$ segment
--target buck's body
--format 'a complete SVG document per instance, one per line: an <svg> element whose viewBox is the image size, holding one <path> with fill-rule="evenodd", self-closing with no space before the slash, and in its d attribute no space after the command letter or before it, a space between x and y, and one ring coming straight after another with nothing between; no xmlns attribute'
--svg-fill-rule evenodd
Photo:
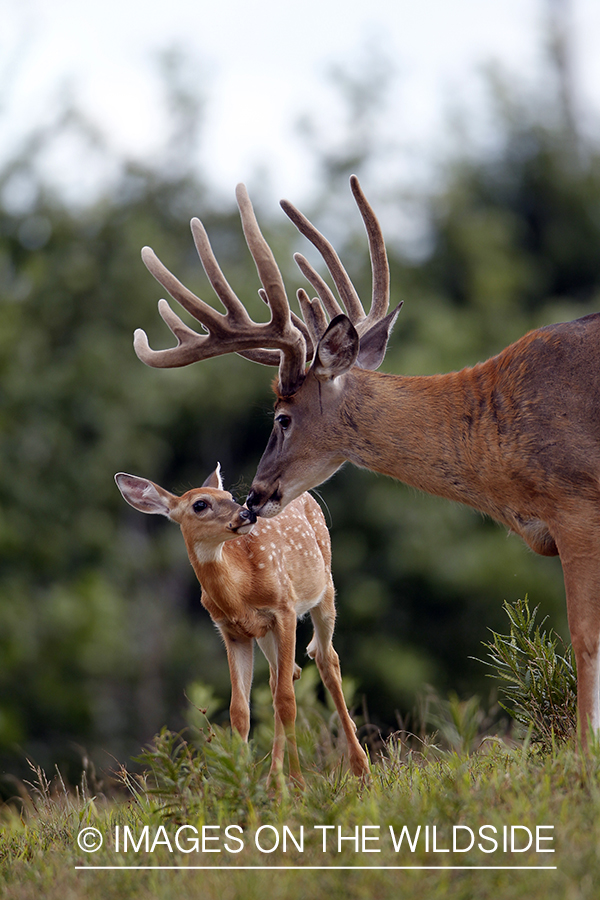
<svg viewBox="0 0 600 900"><path fill-rule="evenodd" d="M544 327L532 332L487 361L455 373L421 377L386 375L352 366L324 384L309 370L299 392L276 400L275 427L258 468L247 504L267 515L277 514L296 494L332 474L345 461L388 475L429 493L467 504L498 520L520 535L533 550L543 555L560 555L565 581L570 632L578 667L578 701L584 742L588 727L600 729L600 364L600 314L593 314L572 322Z"/></svg>
<svg viewBox="0 0 600 900"><path fill-rule="evenodd" d="M348 461L399 479L421 490L467 504L499 520L521 536L537 552L550 556L558 553L552 534L556 520L573 505L589 501L600 505L600 349L600 314L594 314L578 320L536 330L484 363L449 374L419 377L386 375L354 367L347 373L335 427L327 430L323 442L331 440ZM316 441L323 430L318 428L306 441ZM281 406L294 408L294 397Z"/></svg>

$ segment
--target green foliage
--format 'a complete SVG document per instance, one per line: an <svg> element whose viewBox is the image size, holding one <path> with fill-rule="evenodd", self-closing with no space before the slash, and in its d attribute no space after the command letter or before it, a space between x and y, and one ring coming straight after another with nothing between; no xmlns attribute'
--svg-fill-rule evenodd
<svg viewBox="0 0 600 900"><path fill-rule="evenodd" d="M548 747L555 741L572 740L576 732L577 722L577 680L575 662L570 645L565 646L563 640L552 630L542 630L546 617L537 625L536 618L538 607L531 611L527 597L512 604L505 601L504 607L510 623L509 635L492 632L492 641L485 644L489 652L489 664L494 670L494 677L498 679L506 701L499 704L525 729L531 740Z"/></svg>
<svg viewBox="0 0 600 900"><path fill-rule="evenodd" d="M121 469L146 474L178 490L202 480L218 458L234 484L247 466L247 482L269 427L260 393L267 393L269 372L253 366L240 382L234 360L219 360L202 371L169 373L165 380L141 366L130 347L134 327L154 320L151 280L139 261L139 247L150 242L178 271L186 273L191 242L186 222L202 203L199 184L184 177L170 181L140 167L124 166L116 193L80 209L71 209L41 184L34 166L23 159L18 174L10 169L0 181L0 202L18 176L31 182L33 198L22 211L0 204L0 257L3 261L0 312L0 624L0 752L5 758L21 756L20 747L45 764L78 765L69 743L100 745L121 756L159 728L172 708L181 708L183 687L195 675L215 674L220 693L227 690L227 664L207 620L199 618L199 591L178 533L129 516L116 492L112 475ZM251 285L255 280L239 228L226 211L217 216L239 270Z"/></svg>
<svg viewBox="0 0 600 900"><path fill-rule="evenodd" d="M199 757L182 737L164 728L133 762L146 766L143 778L137 779L123 767L120 771L120 778L143 809L148 807L148 798L155 798L160 805L159 809L162 815L187 816L197 803L203 792L203 784L207 774L207 769L204 759Z"/></svg>
<svg viewBox="0 0 600 900"><path fill-rule="evenodd" d="M436 696L428 698L428 705L422 714L427 723L436 728L445 745L462 754L467 754L473 751L479 744L482 738L485 715L481 707L480 697L474 696L465 700L460 700L455 692L451 692L446 700Z"/></svg>
<svg viewBox="0 0 600 900"><path fill-rule="evenodd" d="M195 732L191 741L164 728L134 761L144 767L142 776L135 776L122 767L119 778L131 792L141 809L148 810L151 797L153 807L165 820L182 822L202 814L207 806L215 808L225 804L233 820L243 822L255 819L257 809L265 806L268 799L265 787L265 764L254 758L253 749L236 734L219 726L212 726L207 719L206 728L202 733Z"/></svg>
<svg viewBox="0 0 600 900"><path fill-rule="evenodd" d="M59 774L51 783L42 772L35 773L35 783L22 790L24 807L20 814L12 807L3 807L0 834L0 893L10 900L25 900L42 895L50 900L66 897L109 898L169 898L175 893L209 898L314 896L403 898L414 895L415 882L426 897L510 897L517 881L519 896L595 899L600 868L597 848L600 841L600 758L583 759L570 745L559 745L546 754L487 740L476 753L412 751L403 757L393 741L373 764L371 784L363 785L330 769L306 772L307 790L253 803L251 815L240 814L240 793L225 786L219 793L212 784L223 776L223 767L212 769L205 751L214 744L207 725L205 746L185 744L177 735L162 732L143 755L149 768L146 781L139 778L129 799L118 794L90 797L88 790L69 791ZM464 847L465 827L477 832L484 825L502 835L504 828L550 826L551 842L541 845L555 852L481 852L475 843L471 850L451 849L453 827L461 827L459 847ZM249 770L259 762L251 747L246 756L234 753L223 744L220 748L237 786L255 778ZM436 845L449 851L433 853L421 835L412 852L406 843L395 853L389 829L398 837L405 826L412 838L427 826L436 828ZM91 824L104 838L97 853L82 853L77 846L78 831ZM269 853L259 852L253 838L262 825L268 827L261 846L269 848L285 829L303 842L301 851L289 840ZM190 833L200 834L205 825L218 837L218 853L189 847ZM224 828L235 824L244 846L224 847ZM190 867L186 872L129 870L134 867ZM356 847L352 838L359 830L376 841ZM123 850L124 829L128 829L138 849ZM175 845L176 829L185 824L182 850ZM112 866L104 871L75 871L76 866ZM323 834L314 827L333 826L323 851ZM397 866L424 867L419 872L399 872ZM114 841L117 826L121 835L119 851ZM338 833L349 839L338 849Z"/></svg>
<svg viewBox="0 0 600 900"><path fill-rule="evenodd" d="M252 696L252 713L256 723L250 744L245 743L230 728L212 724L206 710L191 703L187 715L190 725L184 733L176 734L164 728L134 761L143 769L138 776L121 767L118 777L134 797L141 809L147 810L150 797L164 819L180 821L186 817L205 814L207 808L221 808L224 804L240 823L254 822L259 817L272 819L271 803L266 787L274 734L272 697L268 686L254 688ZM306 773L334 772L340 786L346 785L348 777L343 776L346 742L333 703L327 694L328 704L320 702L316 692L320 682L315 663L310 663L296 684L297 702L296 736L302 767ZM194 696L212 699L210 687L195 684ZM346 702L352 704L352 686L346 681L344 685ZM281 788L287 793L284 780Z"/></svg>

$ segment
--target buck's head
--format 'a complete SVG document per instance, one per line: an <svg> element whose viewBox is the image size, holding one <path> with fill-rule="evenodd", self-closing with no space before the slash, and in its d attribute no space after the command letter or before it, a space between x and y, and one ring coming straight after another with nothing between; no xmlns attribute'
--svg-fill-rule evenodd
<svg viewBox="0 0 600 900"><path fill-rule="evenodd" d="M151 481L121 472L114 477L124 499L133 507L144 513L163 515L180 525L189 550L192 545L197 556L199 548L205 548L202 554L206 557L214 556L223 543L251 531L256 519L256 514L236 502L231 494L223 489L219 464L215 471L207 478L202 487L191 490L178 497Z"/></svg>
<svg viewBox="0 0 600 900"><path fill-rule="evenodd" d="M174 367L233 351L262 364L279 365L274 427L247 501L248 507L263 516L275 515L294 498L330 477L348 457L337 426L344 413L344 401L354 368L376 369L382 362L390 332L401 306L389 314L389 270L381 228L354 175L350 185L367 230L373 273L372 301L368 316L333 247L295 207L283 200L281 206L297 227L319 249L338 291L340 301L303 255L295 254L296 263L318 295L312 300L302 288L297 293L303 320L290 311L283 280L272 253L260 231L244 185L238 186L237 197L245 236L263 286L258 293L271 309L271 321L264 324L253 322L221 272L201 222L193 218L191 225L196 247L207 276L227 312L223 316L189 291L164 267L148 247L142 251L144 262L158 281L204 326L208 334L199 334L184 324L163 299L159 303L160 314L178 340L177 347L156 351L150 349L145 332L137 330L133 344L140 360L153 367Z"/></svg>
<svg viewBox="0 0 600 900"><path fill-rule="evenodd" d="M349 411L349 399L355 366L362 369L376 369L383 359L390 331L399 310L396 310L362 340L347 315L338 315L331 322L317 345L313 363L296 392L288 397L278 394L274 411L274 426L247 499L247 506L262 516L274 516L297 496L330 478L349 457L348 436L353 437L347 426L353 418Z"/></svg>

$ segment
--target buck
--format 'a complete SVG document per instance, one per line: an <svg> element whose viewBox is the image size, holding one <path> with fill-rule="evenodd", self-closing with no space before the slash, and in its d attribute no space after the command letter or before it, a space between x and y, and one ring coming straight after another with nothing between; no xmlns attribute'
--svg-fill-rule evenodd
<svg viewBox="0 0 600 900"><path fill-rule="evenodd" d="M180 525L190 560L202 588L201 601L221 635L226 646L231 682L230 723L246 742L250 726L250 693L252 684L254 639L269 662L275 721L274 740L269 780L273 781L282 770L287 742L290 778L299 786L303 786L295 734L296 706L293 681L300 677L301 669L295 662L296 620L309 612L315 630L306 654L315 661L322 679L332 697L347 741L350 769L355 776L368 776L368 760L356 736L356 727L348 712L343 695L339 659L332 642L335 619L334 588L332 576L330 537L320 506L308 493L293 500L273 523L267 520L258 524L256 514L235 502L231 494L223 490L219 465L200 488L192 490L179 497L148 480L123 473L114 476L122 496L131 506L145 513L163 515Z"/></svg>
<svg viewBox="0 0 600 900"><path fill-rule="evenodd" d="M354 175L350 185L367 231L373 271L372 300L368 316L333 247L295 207L283 200L281 206L300 231L321 253L342 303L303 256L295 254L296 263L318 296L311 300L303 288L297 292L303 320L291 313L281 274L259 229L245 188L239 185L237 195L246 240L263 285L259 293L272 309L268 324L254 324L221 273L201 223L193 218L191 228L202 264L227 314L221 315L182 286L147 247L142 252L147 267L168 292L202 323L208 334L200 335L184 324L163 299L159 305L161 315L178 339L177 347L153 352L143 331L137 329L133 345L140 359L152 367L180 366L223 353L236 352L260 362L279 365L274 426L247 499L247 506L263 517L275 516L300 494L330 477L345 461L390 476L422 490L469 505L493 517L519 535L537 554L560 556L564 575L569 626L577 666L579 723L584 746L590 729L599 730L600 556L600 313L534 330L492 358L458 372L417 378L378 373L399 307L389 314L389 270L381 228Z"/></svg>

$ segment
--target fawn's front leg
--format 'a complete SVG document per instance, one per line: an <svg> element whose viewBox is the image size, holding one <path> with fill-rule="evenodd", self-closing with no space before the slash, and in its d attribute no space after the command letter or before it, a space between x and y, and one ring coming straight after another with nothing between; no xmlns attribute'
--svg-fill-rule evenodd
<svg viewBox="0 0 600 900"><path fill-rule="evenodd" d="M252 638L244 639L233 638L222 630L227 653L230 674L231 686L230 719L231 727L238 732L244 741L248 740L250 725L250 695L253 673L253 658L254 642Z"/></svg>

